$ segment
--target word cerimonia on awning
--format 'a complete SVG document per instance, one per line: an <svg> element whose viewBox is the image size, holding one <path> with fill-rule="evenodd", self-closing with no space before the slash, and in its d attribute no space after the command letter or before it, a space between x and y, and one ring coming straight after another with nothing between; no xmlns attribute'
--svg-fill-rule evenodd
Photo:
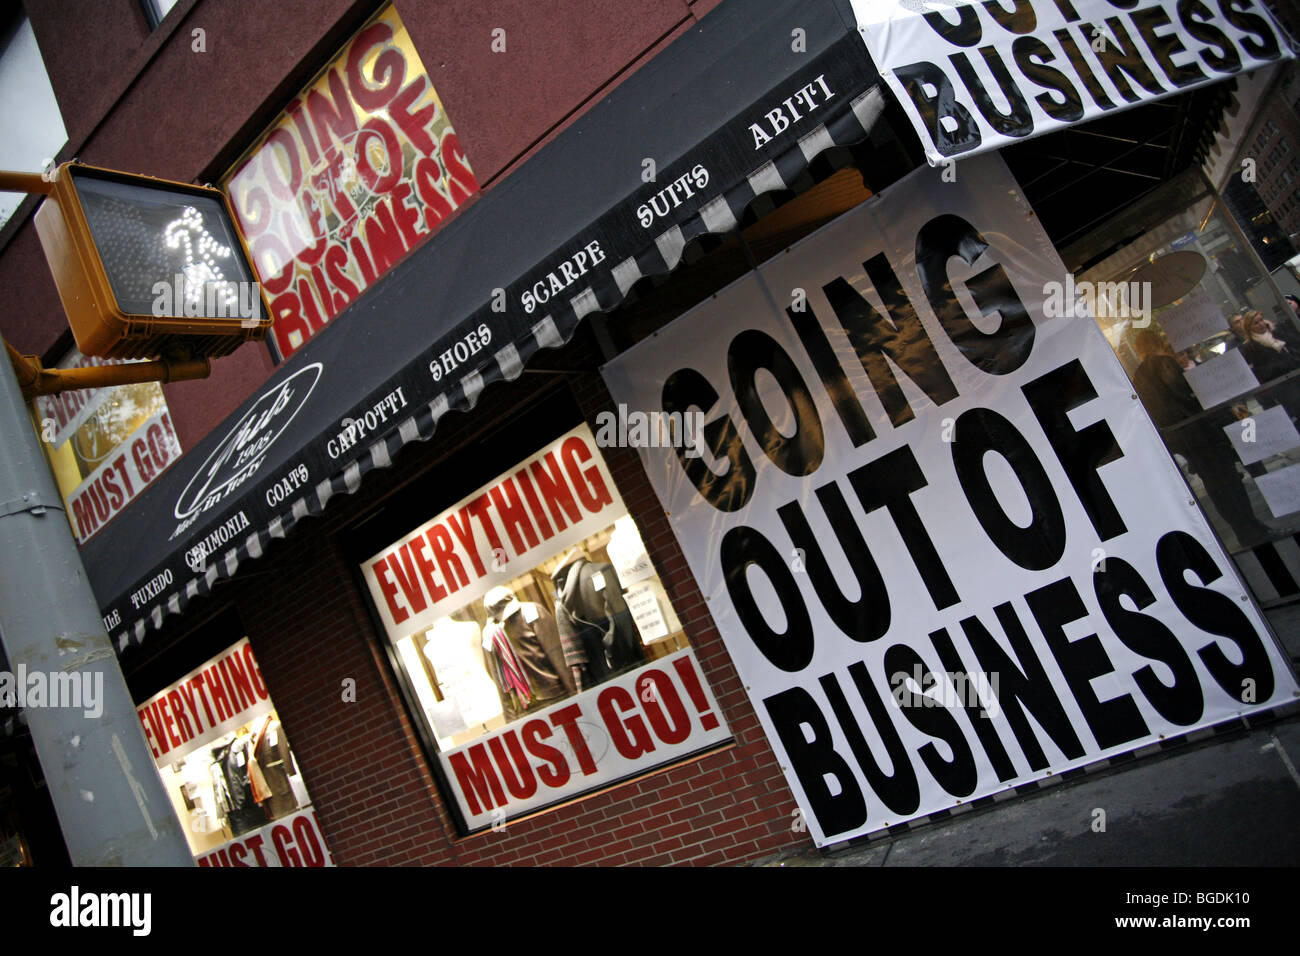
<svg viewBox="0 0 1300 956"><path fill-rule="evenodd" d="M127 653L162 623L309 515L319 514L335 494L354 492L369 469L386 467L406 442L428 439L448 410L473 408L486 384L517 377L534 352L563 345L586 314L616 307L637 279L676 268L687 242L702 234L729 231L755 196L788 186L813 158L832 146L861 142L884 107L884 95L846 3L823 0L749 0L723 5L640 69L604 100L412 255L276 372L266 385L83 549L83 558L119 653Z"/></svg>
<svg viewBox="0 0 1300 956"><path fill-rule="evenodd" d="M876 65L921 137L931 164L986 151L1233 76L1295 55L1261 0L990 0L980 3L963 0L851 0L863 38Z"/></svg>

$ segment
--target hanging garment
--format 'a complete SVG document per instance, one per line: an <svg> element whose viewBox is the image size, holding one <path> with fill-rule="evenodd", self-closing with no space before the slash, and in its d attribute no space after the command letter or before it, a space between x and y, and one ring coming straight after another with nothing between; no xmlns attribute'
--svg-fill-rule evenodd
<svg viewBox="0 0 1300 956"><path fill-rule="evenodd" d="M572 668L563 651L555 619L542 607L531 603L520 605L500 623L489 622L485 632L484 648L489 672L500 693L507 718L512 719L527 710L548 704L576 691Z"/></svg>
<svg viewBox="0 0 1300 956"><path fill-rule="evenodd" d="M256 738L253 747L254 765L263 776L269 793L262 805L270 818L277 819L297 809L299 805L289 779L297 771L291 752L279 721L269 720Z"/></svg>
<svg viewBox="0 0 1300 956"><path fill-rule="evenodd" d="M247 735L241 735L222 747L213 751L214 757L224 779L227 807L226 817L232 834L237 836L263 825L267 822L266 814L254 800L249 777L250 750L251 738Z"/></svg>
<svg viewBox="0 0 1300 956"><path fill-rule="evenodd" d="M611 564L594 564L579 550L566 557L551 576L557 591L557 625L562 643L580 645L587 658L590 675L594 683L602 682L615 674L644 662L645 656L635 623L622 595L619 582Z"/></svg>

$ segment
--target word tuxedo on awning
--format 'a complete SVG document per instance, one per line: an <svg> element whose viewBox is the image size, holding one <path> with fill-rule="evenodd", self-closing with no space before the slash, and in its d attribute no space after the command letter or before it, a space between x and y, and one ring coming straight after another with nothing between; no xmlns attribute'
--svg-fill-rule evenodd
<svg viewBox="0 0 1300 956"><path fill-rule="evenodd" d="M930 164L985 151L1250 71L1294 55L1261 0L921 0L852 0L859 28L874 63L901 104L925 146Z"/></svg>
<svg viewBox="0 0 1300 956"><path fill-rule="evenodd" d="M699 458L682 448L640 448L643 461L818 845L862 835L1297 696L1295 680L1143 410L1102 333L1088 316L1047 318L1042 304L1065 269L999 157L965 161L955 184L926 168L843 216L604 367L612 397L635 410L704 413Z"/></svg>

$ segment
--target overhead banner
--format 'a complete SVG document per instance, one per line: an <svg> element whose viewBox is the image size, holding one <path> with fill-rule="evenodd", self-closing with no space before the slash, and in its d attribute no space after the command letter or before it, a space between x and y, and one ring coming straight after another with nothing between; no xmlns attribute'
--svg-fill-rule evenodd
<svg viewBox="0 0 1300 956"><path fill-rule="evenodd" d="M1063 0L851 0L860 30L872 59L914 125L932 165L1073 125L1115 111L1172 95L1293 56L1286 39L1260 0Z"/></svg>
<svg viewBox="0 0 1300 956"><path fill-rule="evenodd" d="M436 231L479 188L463 150L397 10L390 4L357 34L291 103L223 180L273 311L272 337L282 358L296 351L428 235Z"/></svg>
<svg viewBox="0 0 1300 956"><path fill-rule="evenodd" d="M704 414L703 439L690 447L640 447L639 453L818 845L860 836L1298 696L1295 678L1218 544L1095 321L1064 298L1065 269L1000 158L982 157L962 166L955 183L926 168L843 216L604 367L612 398L633 411Z"/></svg>

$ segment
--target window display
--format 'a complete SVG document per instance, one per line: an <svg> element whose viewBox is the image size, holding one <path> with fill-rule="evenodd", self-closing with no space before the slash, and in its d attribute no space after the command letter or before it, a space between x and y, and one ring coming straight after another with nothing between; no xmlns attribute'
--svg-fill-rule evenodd
<svg viewBox="0 0 1300 956"><path fill-rule="evenodd" d="M156 381L108 388L71 390L58 394L37 396L32 403L32 413L78 543L86 542L180 457L181 452L161 386ZM74 348L57 366L69 368L122 363L117 360L85 356Z"/></svg>
<svg viewBox="0 0 1300 956"><path fill-rule="evenodd" d="M200 866L332 866L311 809L311 801L246 638L137 708L141 724L178 817L185 826L190 847Z"/></svg>
<svg viewBox="0 0 1300 956"><path fill-rule="evenodd" d="M1097 297L1094 313L1133 382L1134 388L1220 536L1232 553L1300 532L1300 433L1294 424L1300 412L1300 335L1295 314L1257 265L1220 203L1210 195L1182 197L1187 187L1177 181L1159 190L1158 198L1177 207L1165 220L1095 264L1081 277L1080 286L1118 294Z"/></svg>
<svg viewBox="0 0 1300 956"><path fill-rule="evenodd" d="M363 562L361 569L397 663L436 745L446 778L470 830L634 774L728 739L677 617L652 566L635 524L624 508L589 429L584 425L569 432L501 477Z"/></svg>

